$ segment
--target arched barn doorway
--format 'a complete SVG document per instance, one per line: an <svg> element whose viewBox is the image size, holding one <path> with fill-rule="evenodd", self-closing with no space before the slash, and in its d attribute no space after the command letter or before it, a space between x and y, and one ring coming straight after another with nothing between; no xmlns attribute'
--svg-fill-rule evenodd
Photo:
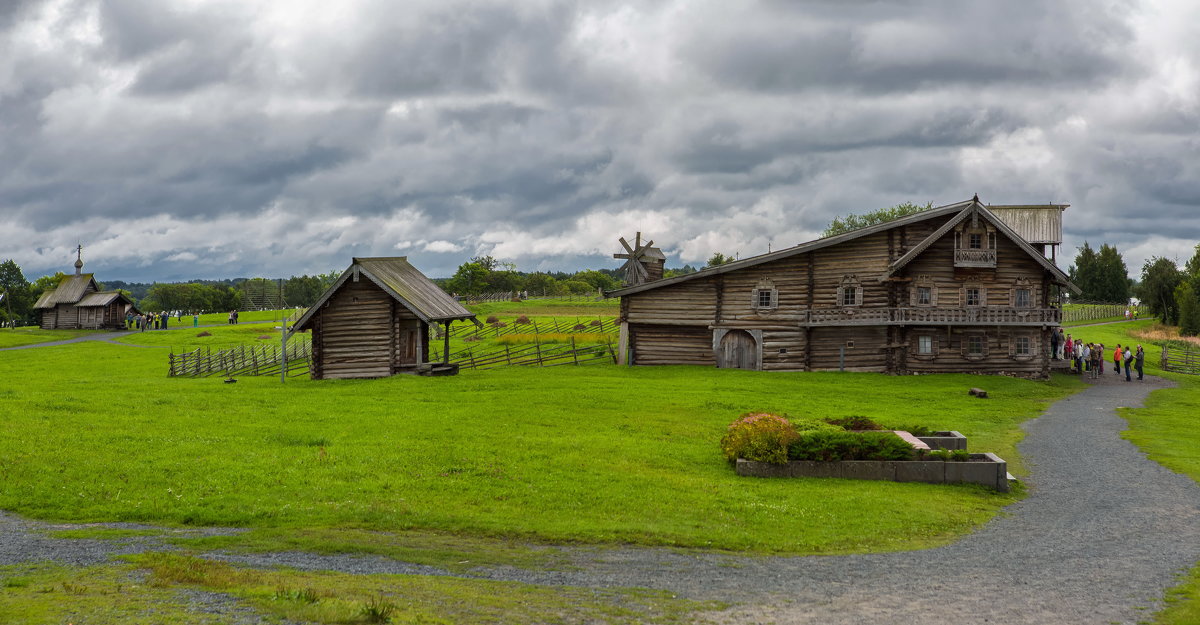
<svg viewBox="0 0 1200 625"><path fill-rule="evenodd" d="M717 368L733 368L755 370L759 369L758 360L758 342L752 334L744 330L728 330L720 337L716 352Z"/></svg>

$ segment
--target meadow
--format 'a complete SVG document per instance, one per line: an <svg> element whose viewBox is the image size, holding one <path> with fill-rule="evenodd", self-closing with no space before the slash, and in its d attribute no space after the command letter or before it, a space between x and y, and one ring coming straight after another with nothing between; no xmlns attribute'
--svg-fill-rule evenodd
<svg viewBox="0 0 1200 625"><path fill-rule="evenodd" d="M863 414L891 426L918 424L965 432L976 449L992 449L1021 469L1015 450L1020 423L1078 386L1073 379L1048 383L965 376L888 377L871 374L773 374L688 367L630 368L611 366L503 369L435 379L404 376L368 381L322 381L245 378L228 385L217 379L165 379L165 352L103 343L87 343L6 353L0 361L0 377L15 382L0 391L0 412L10 416L0 439L0 508L40 518L79 521L113 520L254 527L416 529L551 542L627 543L795 553L827 553L904 548L947 541L986 520L1014 497L968 487L819 480L779 481L738 478L716 449L725 426L743 412L757 410L824 416ZM71 397L47 392L32 380L58 380L72 387ZM996 399L982 402L966 396L966 388L983 384Z"/></svg>
<svg viewBox="0 0 1200 625"><path fill-rule="evenodd" d="M834 480L760 480L736 477L716 447L725 426L743 412L765 410L808 416L866 415L888 426L920 425L963 431L974 448L995 451L1021 476L1020 423L1082 386L1075 376L1058 376L1048 382L959 375L898 377L843 373L774 374L689 367L626 368L608 365L462 372L458 377L313 382L306 379L244 378L231 385L216 379L167 379L165 350L97 342L0 353L0 413L7 416L0 438L0 508L37 518L67 521L139 521L169 526L216 525L252 528L240 536L177 540L188 548L257 551L292 549L329 553L372 553L449 568L466 561L539 568L558 566L540 544L654 545L751 553L826 554L918 548L946 543L976 528L1020 496L971 487ZM38 602L111 603L123 577L133 569L149 570L162 587L186 586L227 592L271 615L328 622L352 622L383 587L405 587L436 610L397 613L416 620L479 621L525 604L529 621L556 620L563 609L539 587L516 584L504 591L524 602L488 604L497 588L476 580L424 582L404 578L234 571L186 556L151 554L130 563L75 571L50 566L1 568L0 606L61 616ZM1181 386L1154 392L1142 409L1123 409L1131 428L1124 435L1165 466L1200 479L1200 443L1191 424L1200 409L1200 380L1167 374ZM710 606L676 603L668 597L618 590L579 613L617 623L653 608L665 622ZM1144 342L1147 373L1157 374L1157 347L1130 334L1148 330L1152 321L1073 329L1088 341ZM1156 616L1165 625L1196 622L1200 576L1196 572L1168 596L1172 607ZM210 339L231 345L278 333L266 324L210 328ZM194 333L188 329L128 336L129 343L165 346ZM484 611L463 615L446 596L468 597ZM310 586L325 594L320 607L292 599ZM990 390L985 402L965 395L972 385ZM489 315L530 314L502 307ZM171 600L164 594L161 613L170 614Z"/></svg>

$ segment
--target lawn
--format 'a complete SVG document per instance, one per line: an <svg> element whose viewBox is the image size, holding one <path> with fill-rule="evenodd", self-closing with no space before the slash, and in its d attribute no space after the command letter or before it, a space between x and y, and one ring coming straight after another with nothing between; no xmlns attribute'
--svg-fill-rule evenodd
<svg viewBox="0 0 1200 625"><path fill-rule="evenodd" d="M737 477L718 453L717 443L727 424L745 411L762 410L826 416L865 415L891 426L919 424L965 432L974 449L995 451L1022 471L1015 450L1021 422L1079 386L1067 377L1045 383L996 377L948 376L891 377L874 374L773 374L692 367L631 368L606 366L471 371L449 378L398 377L367 381L322 381L245 378L232 385L217 379L166 379L164 351L91 343L7 353L0 361L0 378L13 383L0 390L0 414L8 415L0 439L0 508L40 518L80 521L121 520L176 524L219 524L262 528L410 530L552 542L627 543L793 553L835 553L912 548L946 542L983 523L1016 497L973 487L830 480L760 480ZM994 398L983 402L965 394L973 385L987 388ZM48 391L67 383L70 396Z"/></svg>
<svg viewBox="0 0 1200 625"><path fill-rule="evenodd" d="M0 348L12 347L70 339L83 335L96 332L97 331L73 330L45 330L35 327L20 327L18 328L0 328Z"/></svg>

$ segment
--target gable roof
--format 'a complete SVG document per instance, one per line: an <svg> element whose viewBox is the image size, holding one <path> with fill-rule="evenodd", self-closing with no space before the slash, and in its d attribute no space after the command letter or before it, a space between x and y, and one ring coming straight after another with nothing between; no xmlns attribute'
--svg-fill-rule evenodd
<svg viewBox="0 0 1200 625"><path fill-rule="evenodd" d="M132 305L132 301L119 291L104 291L90 293L83 297L76 305L80 307L91 307L106 306L119 299L123 300Z"/></svg>
<svg viewBox="0 0 1200 625"><path fill-rule="evenodd" d="M46 290L35 304L35 308L52 308L59 304L76 304L90 291L99 291L92 274L81 274L69 275L62 278L56 288Z"/></svg>
<svg viewBox="0 0 1200 625"><path fill-rule="evenodd" d="M356 257L339 278L293 326L293 332L305 329L321 308L348 280L355 276L365 277L378 286L426 323L467 319L479 324L474 315L409 263L405 257L388 257L360 258Z"/></svg>
<svg viewBox="0 0 1200 625"><path fill-rule="evenodd" d="M881 281L892 275L917 257L935 242L939 240L959 224L973 216L979 216L990 223L1037 261L1061 284L1077 294L1080 290L1062 270L1036 250L1004 221L992 213L978 201L973 201L972 204L920 242L904 255L889 265L888 270L880 277Z"/></svg>
<svg viewBox="0 0 1200 625"><path fill-rule="evenodd" d="M1046 259L999 219L987 211L976 197L969 200L937 207L893 220L833 236L815 240L773 252L698 271L694 273L609 291L604 294L609 297L628 295L684 282L726 273L825 248L902 226L950 215L956 215L948 224L956 223L970 215L972 210L981 210L985 216L1023 249L1046 267L1059 282L1076 292L1079 288L1071 284L1068 277L1052 263ZM939 238L936 232L899 260L905 260L905 264ZM945 225L938 231L948 231L954 225ZM881 279L890 275L890 270Z"/></svg>

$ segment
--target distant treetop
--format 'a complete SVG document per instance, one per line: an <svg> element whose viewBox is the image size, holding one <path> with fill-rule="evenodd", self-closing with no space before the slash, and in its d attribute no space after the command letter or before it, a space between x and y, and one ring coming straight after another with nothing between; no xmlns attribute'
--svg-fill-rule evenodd
<svg viewBox="0 0 1200 625"><path fill-rule="evenodd" d="M909 201L892 207L877 210L862 215L850 214L844 217L838 217L834 219L826 230L822 233L821 238L829 237L889 221L931 209L931 202L923 206L914 204Z"/></svg>

